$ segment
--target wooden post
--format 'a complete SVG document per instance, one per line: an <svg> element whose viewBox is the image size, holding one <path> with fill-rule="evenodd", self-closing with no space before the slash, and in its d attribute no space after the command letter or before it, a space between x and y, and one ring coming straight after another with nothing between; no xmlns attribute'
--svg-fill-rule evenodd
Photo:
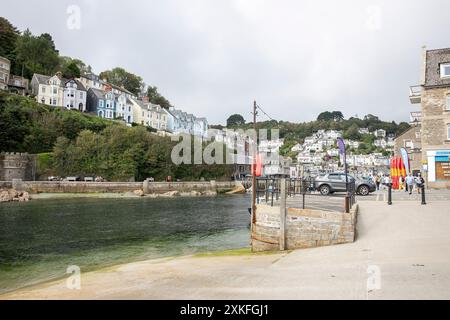
<svg viewBox="0 0 450 320"><path fill-rule="evenodd" d="M285 240L286 236L286 229L285 231L286 223L286 180L287 179L283 178L280 181L280 238L279 240L280 250L285 250L286 248Z"/></svg>

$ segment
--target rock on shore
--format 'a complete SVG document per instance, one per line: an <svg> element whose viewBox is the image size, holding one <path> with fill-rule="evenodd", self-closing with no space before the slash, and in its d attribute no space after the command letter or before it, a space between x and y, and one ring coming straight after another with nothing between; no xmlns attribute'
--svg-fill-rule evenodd
<svg viewBox="0 0 450 320"><path fill-rule="evenodd" d="M30 196L28 192L19 191L12 189L0 189L0 202L8 202L12 201L25 202L30 200Z"/></svg>

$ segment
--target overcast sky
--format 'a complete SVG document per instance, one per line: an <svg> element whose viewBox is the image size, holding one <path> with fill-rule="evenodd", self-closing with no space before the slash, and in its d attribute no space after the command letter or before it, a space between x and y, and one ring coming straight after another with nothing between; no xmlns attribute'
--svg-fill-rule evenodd
<svg viewBox="0 0 450 320"><path fill-rule="evenodd" d="M206 116L211 124L224 123L229 114L240 113L249 121L253 99L270 115L277 120L302 121L315 119L318 113L328 110L341 110L345 117L372 113L386 120L409 121L409 112L420 108L409 104L408 86L417 84L420 78L421 46L436 48L450 46L450 1L443 0L425 1L398 0L392 1L369 1L239 0L158 0L147 1L71 0L10 1L0 0L2 10L1 14L21 30L28 27L34 34L51 33L61 54L79 58L91 65L96 73L119 66L143 77L146 83L153 85L177 107L200 116ZM80 29L67 28L69 6L74 4L80 8Z"/></svg>

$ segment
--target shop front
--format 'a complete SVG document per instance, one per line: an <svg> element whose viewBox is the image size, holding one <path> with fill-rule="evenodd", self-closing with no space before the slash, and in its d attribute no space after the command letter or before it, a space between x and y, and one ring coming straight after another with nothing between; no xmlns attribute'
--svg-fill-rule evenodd
<svg viewBox="0 0 450 320"><path fill-rule="evenodd" d="M450 150L437 150L435 151L427 151L427 156L428 182L430 187L444 187L450 188Z"/></svg>

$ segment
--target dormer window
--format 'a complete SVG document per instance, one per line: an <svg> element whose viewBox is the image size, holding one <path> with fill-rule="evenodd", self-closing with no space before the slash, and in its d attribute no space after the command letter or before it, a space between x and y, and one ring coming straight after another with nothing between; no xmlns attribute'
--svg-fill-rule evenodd
<svg viewBox="0 0 450 320"><path fill-rule="evenodd" d="M440 65L440 74L441 78L450 78L450 63L444 63Z"/></svg>

